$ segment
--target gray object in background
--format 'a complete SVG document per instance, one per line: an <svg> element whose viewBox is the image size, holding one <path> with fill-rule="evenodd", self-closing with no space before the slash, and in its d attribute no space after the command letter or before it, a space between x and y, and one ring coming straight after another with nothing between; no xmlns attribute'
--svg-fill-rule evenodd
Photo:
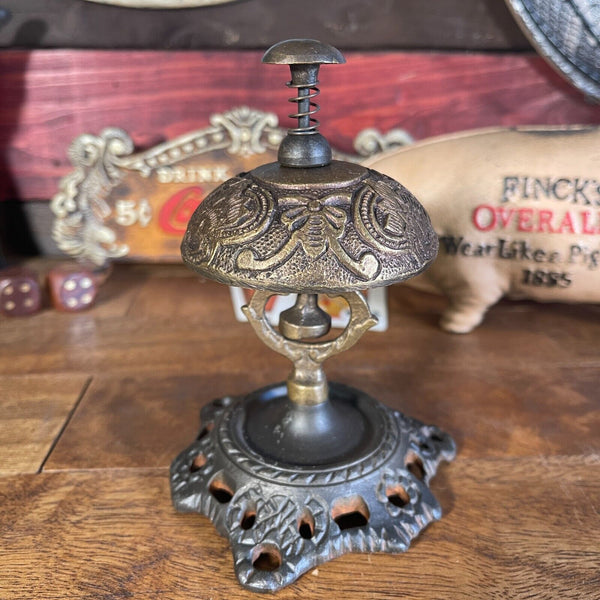
<svg viewBox="0 0 600 600"><path fill-rule="evenodd" d="M588 96L600 102L600 0L506 0L520 26L539 52L573 84Z"/></svg>

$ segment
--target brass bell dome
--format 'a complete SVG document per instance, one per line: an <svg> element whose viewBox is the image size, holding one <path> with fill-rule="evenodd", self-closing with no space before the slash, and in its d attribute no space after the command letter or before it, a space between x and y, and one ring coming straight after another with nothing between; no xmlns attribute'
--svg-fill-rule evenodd
<svg viewBox="0 0 600 600"><path fill-rule="evenodd" d="M187 264L202 275L232 285L282 293L302 291L323 293L359 290L398 282L418 274L428 266L437 254L437 237L425 210L412 194L396 181L375 171L350 163L333 161L329 165L300 170L271 163L231 179L215 190L200 204L189 223L182 245L182 256Z"/></svg>

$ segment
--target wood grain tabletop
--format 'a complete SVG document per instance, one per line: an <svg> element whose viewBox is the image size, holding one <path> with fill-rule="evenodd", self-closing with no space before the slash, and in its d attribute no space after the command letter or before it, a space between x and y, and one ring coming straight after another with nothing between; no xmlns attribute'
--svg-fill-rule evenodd
<svg viewBox="0 0 600 600"><path fill-rule="evenodd" d="M97 304L87 312L67 315L48 308L31 318L0 318L0 599L29 599L236 599L257 597L239 586L226 540L218 536L209 520L196 514L177 514L170 504L168 464L197 434L200 407L218 396L240 394L287 377L288 361L263 347L248 325L235 322L226 287L199 278L181 266L119 265L100 291ZM369 332L354 348L324 365L330 379L358 387L396 409L448 431L459 445L455 462L443 465L431 484L444 512L443 519L427 528L404 555L351 554L320 566L277 594L278 599L446 599L549 598L598 600L600 592L600 306L503 302L492 308L481 327L465 337L445 333L436 326L445 300L400 285L389 289L390 327L386 333ZM48 270L45 262L35 264L39 271Z"/></svg>

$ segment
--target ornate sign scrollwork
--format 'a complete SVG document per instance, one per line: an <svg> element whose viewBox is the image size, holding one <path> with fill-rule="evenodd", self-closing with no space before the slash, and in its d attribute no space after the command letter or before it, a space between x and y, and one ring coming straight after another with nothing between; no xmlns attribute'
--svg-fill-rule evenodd
<svg viewBox="0 0 600 600"><path fill-rule="evenodd" d="M61 191L52 199L51 208L56 217L53 230L53 237L60 249L66 253L76 257L86 257L101 266L107 259L122 257L128 253L129 248L126 244L118 243L116 233L105 224L112 211L105 198L121 177L121 169L124 164L123 157L131 153L133 149L133 142L124 131L114 128L107 128L98 136L85 134L77 138L72 144L69 150L69 158L77 169L64 178L60 185Z"/></svg>

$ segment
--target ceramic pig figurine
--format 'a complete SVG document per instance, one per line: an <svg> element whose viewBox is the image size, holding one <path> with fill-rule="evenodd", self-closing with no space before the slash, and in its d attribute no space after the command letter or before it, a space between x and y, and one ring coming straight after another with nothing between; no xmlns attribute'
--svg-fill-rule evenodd
<svg viewBox="0 0 600 600"><path fill-rule="evenodd" d="M415 286L444 293L450 300L441 320L442 328L455 333L468 333L481 322L487 309L502 297L552 302L600 302L600 127L528 127L513 129L480 130L431 139L368 159L365 164L402 182L427 209L440 240L439 255L430 269L410 282Z"/></svg>

